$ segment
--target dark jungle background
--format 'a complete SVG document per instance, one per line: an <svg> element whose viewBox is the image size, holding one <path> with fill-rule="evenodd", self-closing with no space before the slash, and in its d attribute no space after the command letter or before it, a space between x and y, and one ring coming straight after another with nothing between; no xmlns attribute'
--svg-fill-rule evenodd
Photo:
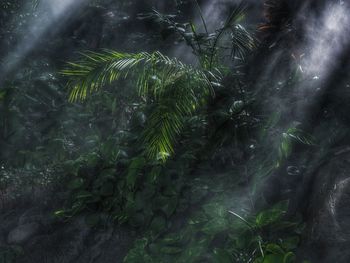
<svg viewBox="0 0 350 263"><path fill-rule="evenodd" d="M73 263L205 263L308 263L350 263L350 78L350 2L337 0L166 0L0 0L0 263L28 262Z"/></svg>

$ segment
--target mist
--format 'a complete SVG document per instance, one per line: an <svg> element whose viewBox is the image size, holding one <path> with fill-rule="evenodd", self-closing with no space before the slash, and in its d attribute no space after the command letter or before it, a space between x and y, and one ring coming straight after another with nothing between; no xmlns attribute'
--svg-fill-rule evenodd
<svg viewBox="0 0 350 263"><path fill-rule="evenodd" d="M72 262L117 263L179 263L196 262L235 263L239 262L350 263L350 203L349 164L350 144L349 89L350 7L347 1L227 0L178 1L144 0L52 0L26 1L14 0L0 4L0 51L2 55L0 69L0 262L2 255L10 263ZM222 28L235 8L241 8L243 16Z"/></svg>
<svg viewBox="0 0 350 263"><path fill-rule="evenodd" d="M331 73L343 51L349 43L349 9L348 5L342 1L339 2L327 4L319 17L311 17L306 25L307 41L307 46L305 49L308 54L303 59L303 64L302 66L310 77L327 79L329 73Z"/></svg>
<svg viewBox="0 0 350 263"><path fill-rule="evenodd" d="M23 6L21 12L25 13L29 10L35 8L35 15L28 21L26 21L26 26L24 35L19 36L18 44L11 49L8 55L3 59L3 63L1 71L0 80L4 78L8 74L18 66L26 57L39 43L48 33L57 32L63 27L64 27L66 22L76 10L78 8L85 4L83 0L48 0L46 1L39 1L37 6L33 7L33 4L29 3Z"/></svg>

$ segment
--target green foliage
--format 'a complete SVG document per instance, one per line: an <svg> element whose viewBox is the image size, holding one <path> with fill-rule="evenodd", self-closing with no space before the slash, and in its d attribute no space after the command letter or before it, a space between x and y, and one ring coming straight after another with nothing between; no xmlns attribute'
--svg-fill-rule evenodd
<svg viewBox="0 0 350 263"><path fill-rule="evenodd" d="M201 70L184 64L175 58L171 59L159 52L149 53L129 54L106 50L101 53L90 52L82 54L83 59L75 63L69 63L68 67L62 73L71 78L69 85L71 89L70 100L84 99L92 92L112 83L117 80L127 78L130 74L136 78L135 84L138 95L151 107L147 113L146 124L141 140L145 147L147 156L164 160L174 153L174 145L177 138L184 128L186 118L197 112L210 100L210 95L214 94L215 87L221 87L221 74L216 68L221 65L219 53L226 50L226 43L232 48L230 54L233 59L243 59L248 51L254 48L255 42L250 33L239 23L243 19L244 8L240 4L231 14L223 25L213 33L206 31L203 35L196 32L195 25L191 23L180 24L175 21L175 16L162 14L155 10L150 14L143 15L142 18L151 18L155 20L168 30L174 31L191 47L195 55L199 58ZM229 34L230 41L226 38ZM202 17L205 28L205 22Z"/></svg>
<svg viewBox="0 0 350 263"><path fill-rule="evenodd" d="M140 262L140 259L142 262L149 263L154 262L146 253L145 255L145 251L147 244L147 239L143 238L145 239L136 240L134 248L130 250L128 254L124 260L124 262L136 263Z"/></svg>
<svg viewBox="0 0 350 263"><path fill-rule="evenodd" d="M312 136L306 133L300 129L293 127L294 128L289 128L286 132L282 134L282 137L278 151L279 160L277 164L277 166L279 166L283 160L288 158L292 152L293 148L293 144L297 143L302 144L308 146L314 146L316 145L315 140Z"/></svg>
<svg viewBox="0 0 350 263"><path fill-rule="evenodd" d="M128 169L128 172L126 176L126 183L128 187L132 189L135 187L135 183L137 179L138 175L142 169L145 165L146 161L143 157L137 157L132 160L130 165Z"/></svg>
<svg viewBox="0 0 350 263"><path fill-rule="evenodd" d="M280 202L272 207L260 212L254 217L249 218L246 220L233 212L229 212L245 223L244 225L248 228L252 235L246 235L248 232L243 231L241 237L239 236L237 240L241 243L240 239L243 238L244 250L251 248L249 253L254 262L295 262L295 256L293 252L298 245L300 232L301 223L298 221L294 222L286 221L284 217L288 208L288 202ZM284 233L289 233L283 237ZM255 253L259 250L259 254Z"/></svg>
<svg viewBox="0 0 350 263"><path fill-rule="evenodd" d="M0 247L0 263L12 263L16 262L16 258L24 253L22 247L18 246L8 246L6 247Z"/></svg>
<svg viewBox="0 0 350 263"><path fill-rule="evenodd" d="M299 220L286 218L288 201L266 207L254 201L261 198L261 182L288 161L296 147L302 145L315 146L315 138L300 129L282 122L281 113L271 113L273 92L262 95L248 86L238 74L239 67L256 45L254 37L244 26L244 8L240 4L216 30L209 33L204 16L198 6L205 33L199 31L201 27L190 22L180 24L176 15L164 15L157 11L142 16L158 21L162 27L161 35L166 38L173 33L190 47L198 59L198 66L185 64L160 52L127 53L108 50L97 52L82 52L80 60L68 64L61 73L68 78L69 102L84 100L85 104L66 103L58 77L36 65L29 65L37 71L19 72L15 82L8 81L0 91L1 148L14 148L12 157L1 153L1 161L7 165L25 166L35 172L34 167L50 164L70 178L63 183L70 194L63 209L55 212L56 216L66 220L82 213L88 225L95 228L103 225L107 217L120 224L126 224L141 235L124 259L125 263L152 262L265 262L296 262L295 252L300 242L300 229L303 225ZM0 190L6 189L17 180L4 177L0 181ZM47 112L54 115L38 116L38 113ZM297 82L300 77L296 76L289 81ZM36 185L37 181L32 179L31 184Z"/></svg>
<svg viewBox="0 0 350 263"><path fill-rule="evenodd" d="M219 77L214 76L212 73L199 70L184 64L176 59L171 59L157 52L151 54L147 53L131 54L120 53L112 51L106 51L102 53L96 53L90 52L83 55L84 59L77 63L70 63L68 68L61 72L65 75L71 77L69 84L71 88L70 100L85 99L89 93L115 81L121 78L125 78L131 74L137 76L136 87L139 95L146 103L151 105L146 124L141 140L146 146L146 154L150 157L165 160L168 156L174 152L174 145L176 138L181 132L183 128L185 117L190 116L202 106L212 92L212 86L209 76L217 82L219 81Z"/></svg>
<svg viewBox="0 0 350 263"><path fill-rule="evenodd" d="M228 56L234 61L237 59L243 61L247 53L255 48L256 42L254 38L244 27L241 23L244 17L245 8L243 4L237 6L227 18L223 24L212 33L208 31L206 23L198 3L197 6L201 17L205 32L197 32L196 25L191 22L185 23L180 23L176 22L176 15L165 15L155 10L151 13L139 16L144 19L152 19L158 23L163 27L162 35L165 37L172 33L177 34L187 45L191 47L194 53L198 58L202 68L212 70L216 67L221 67L225 57Z"/></svg>
<svg viewBox="0 0 350 263"><path fill-rule="evenodd" d="M165 167L160 163L151 165L145 162L145 158L141 157L130 159L120 156L118 160L117 166L124 167L117 170L113 168L104 168L94 172L96 177L90 177L84 166L80 166L76 171L74 167L69 168L76 173L75 178L68 182L67 187L71 189L71 197L65 209L56 211L56 216L67 219L80 213L85 213L89 211L86 216L90 225L97 226L99 221L98 212L107 213L111 215L112 219L119 223L127 223L136 228L153 230L154 235L159 235L163 230L167 229L168 220L175 212L181 210L180 206L187 205L181 209L188 207L188 204L180 203L179 197L183 188L183 180L180 172L169 167ZM170 174L179 176L177 180L171 178Z"/></svg>
<svg viewBox="0 0 350 263"><path fill-rule="evenodd" d="M135 246L124 259L125 263L141 261L144 257L151 262L225 262L229 263L240 262L296 262L294 253L300 241L300 231L301 223L298 221L290 222L283 218L288 206L287 202L282 202L275 205L271 208L260 212L254 216L248 215L246 219L233 212L229 212L235 216L232 218L225 208L225 202L222 195L219 195L207 203L203 204L200 209L188 216L186 224L179 231L171 231L160 237L151 235L135 242ZM142 247L138 246L142 241Z"/></svg>
<svg viewBox="0 0 350 263"><path fill-rule="evenodd" d="M71 199L67 210L57 211L58 216L69 217L87 211L86 220L90 226L97 226L102 220L97 212L107 212L119 223L126 223L144 233L125 257L124 262L257 262L295 262L295 251L300 241L301 222L297 220L290 222L285 217L289 202L281 202L269 208L255 210L252 197L259 198L259 183L291 156L294 144L314 145L314 139L299 128L291 128L284 132L276 128L279 124L280 116L271 115L264 118L255 118L255 94L244 90L238 76L233 76L228 68L235 68L255 46L254 37L240 24L244 16L244 7L238 6L221 26L210 34L203 16L204 33L198 32L194 23L177 23L175 15L164 15L156 11L141 18L154 19L163 26L162 34L164 38L173 32L191 48L199 61L199 68L183 63L175 58L170 58L159 52L124 53L107 50L100 52L84 52L80 61L68 64L62 73L69 78L70 101L86 100L89 95L93 98L86 102L92 104L96 91L103 92L102 88L123 91L124 79L130 79L132 84L127 102L131 107L128 127L121 131L128 134L125 138L119 133L114 135L118 142L114 149L114 161L91 166L99 168L95 172L98 180L82 174L82 159L73 165L75 177L68 186L72 191ZM227 175L214 179L203 175L199 178L190 178L195 164L207 162L216 154L222 157L225 146L251 156L250 169L239 167L239 176ZM249 178L253 178L253 186L244 201L244 216L228 209L231 205L229 194L233 190L230 186L249 182ZM270 153L261 160L246 150L246 144L252 142ZM113 112L122 101L120 97L121 93L109 100L109 106ZM174 218L181 213L186 213L185 222L179 225ZM281 135L280 141L270 137L272 131ZM227 65L225 60L227 55L231 57L231 62ZM234 81L230 83L223 82L226 78ZM255 144L249 149L254 150Z"/></svg>
<svg viewBox="0 0 350 263"><path fill-rule="evenodd" d="M278 204L267 210L265 210L259 213L256 217L255 223L258 228L260 228L271 224L281 219L286 212L288 207L288 203L286 202L282 202Z"/></svg>
<svg viewBox="0 0 350 263"><path fill-rule="evenodd" d="M106 50L102 53L89 52L82 55L84 59L77 63L69 63L68 68L62 71L63 75L76 77L69 83L71 90L70 100L85 99L89 93L115 81L121 78L125 78L132 73L137 76L137 90L140 96L145 97L151 96L155 99L162 96L167 90L186 81L190 81L193 85L188 85L186 91L190 93L191 90L207 93L210 88L210 82L204 72L184 64L175 58L173 59L163 55L159 52L149 53L144 52L137 54L118 53L118 52Z"/></svg>

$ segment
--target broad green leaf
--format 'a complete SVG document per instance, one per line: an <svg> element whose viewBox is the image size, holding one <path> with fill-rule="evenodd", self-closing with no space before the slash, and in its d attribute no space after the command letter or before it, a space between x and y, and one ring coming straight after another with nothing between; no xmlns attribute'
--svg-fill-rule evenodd
<svg viewBox="0 0 350 263"><path fill-rule="evenodd" d="M96 213L92 214L90 214L85 217L85 220L88 226L93 227L97 225L100 221L100 215Z"/></svg>
<svg viewBox="0 0 350 263"><path fill-rule="evenodd" d="M178 202L177 197L173 197L171 198L167 198L167 203L161 207L161 210L169 217L174 213L177 207Z"/></svg>
<svg viewBox="0 0 350 263"><path fill-rule="evenodd" d="M59 211L55 211L54 214L55 216L60 217L64 216L66 213L66 211L64 210L57 210Z"/></svg>
<svg viewBox="0 0 350 263"><path fill-rule="evenodd" d="M161 216L156 216L152 221L150 227L155 234L158 234L163 231L166 227L166 220L165 218Z"/></svg>
<svg viewBox="0 0 350 263"><path fill-rule="evenodd" d="M168 235L166 235L168 236L162 239L162 244L164 244L166 246L181 246L183 241L183 239L181 233L173 233Z"/></svg>
<svg viewBox="0 0 350 263"><path fill-rule="evenodd" d="M265 256L262 263L283 263L284 257L284 255L282 254L269 254Z"/></svg>
<svg viewBox="0 0 350 263"><path fill-rule="evenodd" d="M300 242L300 238L297 236L293 236L295 237L291 237L283 239L281 244L283 248L287 250L288 251L293 250L297 248Z"/></svg>
<svg viewBox="0 0 350 263"><path fill-rule="evenodd" d="M84 179L82 178L76 178L72 180L71 180L68 185L68 188L71 190L76 190L80 188L84 185Z"/></svg>
<svg viewBox="0 0 350 263"><path fill-rule="evenodd" d="M276 244L271 243L267 245L265 249L268 252L274 254L283 254L285 253L283 249L278 245Z"/></svg>
<svg viewBox="0 0 350 263"><path fill-rule="evenodd" d="M283 201L275 205L271 208L263 211L258 214L256 218L256 224L258 227L262 227L275 223L284 216L287 211L288 207L288 202Z"/></svg>
<svg viewBox="0 0 350 263"><path fill-rule="evenodd" d="M217 217L219 218L215 218L209 221L201 228L201 232L202 232L212 237L221 232L224 232L228 227L227 221L223 218Z"/></svg>
<svg viewBox="0 0 350 263"><path fill-rule="evenodd" d="M7 93L7 91L5 90L1 91L0 92L0 101L4 99Z"/></svg>
<svg viewBox="0 0 350 263"><path fill-rule="evenodd" d="M141 157L137 157L132 160L130 165L129 166L126 178L126 181L129 188L134 188L137 177L139 174L142 168L145 166L146 162L145 158Z"/></svg>
<svg viewBox="0 0 350 263"><path fill-rule="evenodd" d="M87 191L79 191L75 196L76 199L85 199L93 197L93 194L91 192Z"/></svg>
<svg viewBox="0 0 350 263"><path fill-rule="evenodd" d="M107 182L103 184L100 190L100 195L105 196L109 196L113 195L114 191L114 185L112 183L108 182Z"/></svg>
<svg viewBox="0 0 350 263"><path fill-rule="evenodd" d="M134 246L128 253L124 259L123 262L126 263L154 263L154 262L151 257L147 254L146 249L147 244L148 246L148 242L147 238L143 238L135 241Z"/></svg>
<svg viewBox="0 0 350 263"><path fill-rule="evenodd" d="M142 212L138 212L136 213L130 217L129 222L130 220L130 224L134 227L139 227L144 226L145 222L145 217L143 213Z"/></svg>
<svg viewBox="0 0 350 263"><path fill-rule="evenodd" d="M192 225L199 224L206 222L209 220L207 216L204 212L203 212L200 211L196 213L190 218L188 223Z"/></svg>
<svg viewBox="0 0 350 263"><path fill-rule="evenodd" d="M214 250L214 263L234 263L232 255L226 250L218 248L217 248L215 249Z"/></svg>
<svg viewBox="0 0 350 263"><path fill-rule="evenodd" d="M288 252L288 253L284 255L283 262L284 263L295 263L296 261L296 255L292 252Z"/></svg>
<svg viewBox="0 0 350 263"><path fill-rule="evenodd" d="M168 254L172 255L181 253L183 250L182 248L173 246L164 246L166 247L162 247L160 250L161 253Z"/></svg>
<svg viewBox="0 0 350 263"><path fill-rule="evenodd" d="M112 168L110 169L106 169L102 170L100 174L99 175L99 176L104 178L107 179L114 181L115 181L116 169Z"/></svg>

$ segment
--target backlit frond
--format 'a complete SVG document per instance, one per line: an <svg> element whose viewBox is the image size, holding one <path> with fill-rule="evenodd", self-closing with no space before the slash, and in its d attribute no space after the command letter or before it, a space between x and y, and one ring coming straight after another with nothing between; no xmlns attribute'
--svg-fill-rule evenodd
<svg viewBox="0 0 350 263"><path fill-rule="evenodd" d="M94 52L83 53L81 61L74 63L69 63L66 69L62 71L63 75L70 77L69 85L70 89L70 101L83 100L91 93L100 89L106 85L110 84L119 79L123 79L132 75L132 80L135 80L135 86L140 96L147 98L152 106L152 111L149 116L143 135L143 143L147 145L146 152L151 158L158 157L162 159L174 152L174 144L183 127L186 116L190 116L194 112L206 101L207 97L213 94L212 83L216 83L220 82L220 76L211 72L206 72L185 64L175 58L170 58L158 52L150 53L145 52L134 54L122 53L106 50L100 53Z"/></svg>

